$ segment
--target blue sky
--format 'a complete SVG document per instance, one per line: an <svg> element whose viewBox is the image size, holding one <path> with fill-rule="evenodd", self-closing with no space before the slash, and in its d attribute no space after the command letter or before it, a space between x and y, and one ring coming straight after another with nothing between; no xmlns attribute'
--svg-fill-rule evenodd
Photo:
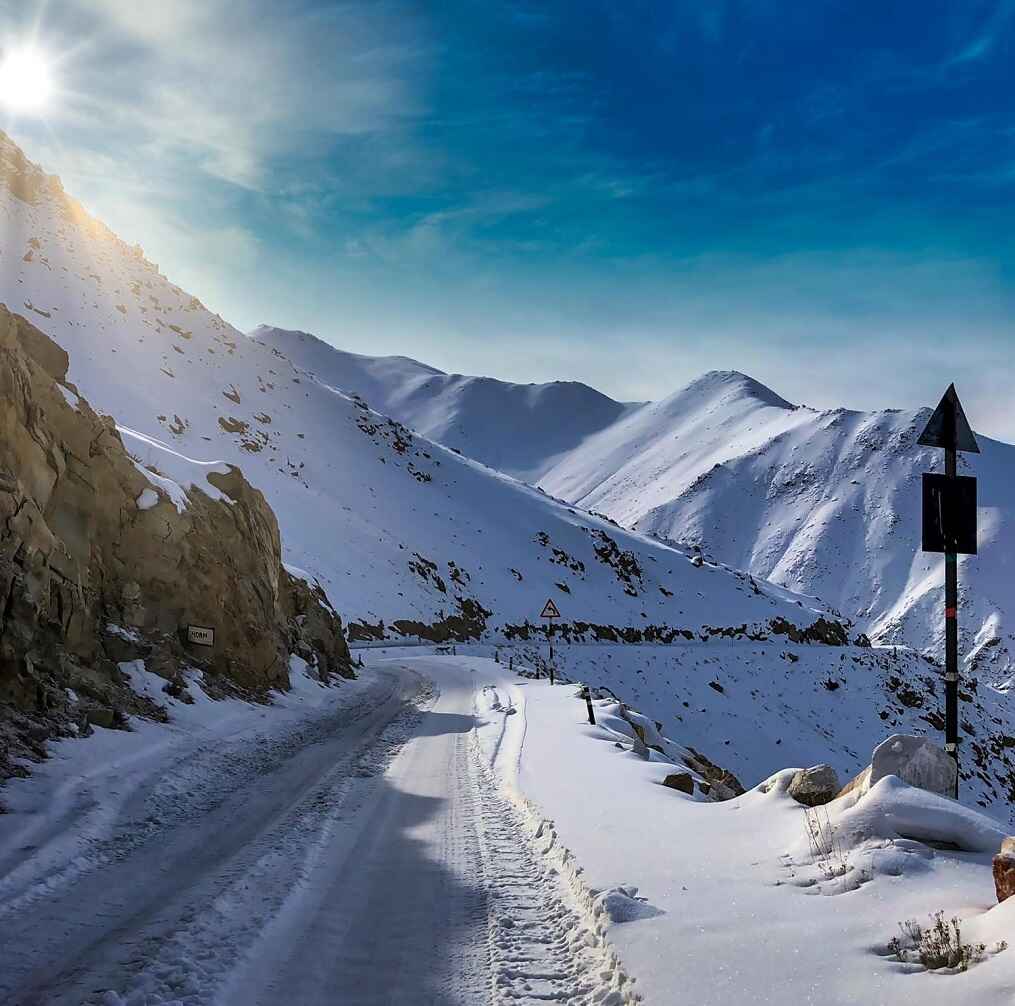
<svg viewBox="0 0 1015 1006"><path fill-rule="evenodd" d="M262 321L314 331L343 348L370 353L405 353L446 369L519 380L578 379L623 399L660 398L708 368L743 369L790 399L817 406L902 407L933 403L954 379L978 428L1015 441L1012 350L1015 346L1015 2L612 2L362 3L76 0L35 5L0 0L0 29L9 41L33 32L54 58L61 93L44 120L8 120L4 126L121 236L141 243L167 274L243 329Z"/></svg>

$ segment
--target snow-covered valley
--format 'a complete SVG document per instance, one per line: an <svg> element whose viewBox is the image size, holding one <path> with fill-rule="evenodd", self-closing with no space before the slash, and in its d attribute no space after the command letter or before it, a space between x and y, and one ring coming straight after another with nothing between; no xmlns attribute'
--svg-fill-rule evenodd
<svg viewBox="0 0 1015 1006"><path fill-rule="evenodd" d="M832 1004L1010 1002L1015 982L1015 898L996 906L990 859L1015 819L1010 560L1014 447L981 437L980 555L964 560L961 804L890 776L809 809L789 794L796 769L826 764L840 787L862 773L889 734L942 736L940 563L919 553L918 475L938 460L914 442L927 413L819 411L791 404L740 373L710 373L660 403L620 404L576 383L525 386L445 374L411 360L348 355L303 333L271 328L243 335L106 229L0 134L0 300L68 352L70 372L54 386L70 410L106 412L149 488L126 496L125 510L197 513L199 493L233 509L221 482L235 465L278 517L274 542L291 574L323 588L359 664L355 681L329 675L290 650L287 690L247 692L184 663L171 674L143 654L111 665L140 703L49 747L49 759L15 759L0 798L0 995L13 1004L438 1004L827 1002ZM900 924L941 911L962 920L970 966L927 972L912 947L890 948ZM44 717L52 699L14 685L1 698ZM538 616L548 597L563 615L551 632ZM21 681L21 670L0 662L0 683ZM212 628L222 613L213 607L190 618ZM113 622L104 631L131 645L136 636ZM576 683L591 685L592 726ZM545 681L550 643L558 686ZM18 616L2 611L0 638Z"/></svg>

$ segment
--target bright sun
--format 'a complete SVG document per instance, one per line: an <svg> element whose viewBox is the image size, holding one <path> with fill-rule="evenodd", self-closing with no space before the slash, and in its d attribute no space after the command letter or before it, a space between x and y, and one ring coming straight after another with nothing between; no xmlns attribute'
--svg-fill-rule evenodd
<svg viewBox="0 0 1015 1006"><path fill-rule="evenodd" d="M23 48L6 52L0 59L0 103L11 111L21 113L36 113L44 110L53 91L53 82L49 67L43 55L36 48Z"/></svg>

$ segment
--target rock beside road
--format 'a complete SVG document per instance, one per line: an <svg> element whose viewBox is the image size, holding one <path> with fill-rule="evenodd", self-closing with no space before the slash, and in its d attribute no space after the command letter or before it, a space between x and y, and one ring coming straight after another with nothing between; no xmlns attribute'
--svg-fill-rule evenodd
<svg viewBox="0 0 1015 1006"><path fill-rule="evenodd" d="M693 795L694 785L694 780L690 773L686 772L670 773L664 779L662 784L667 787L689 795Z"/></svg>
<svg viewBox="0 0 1015 1006"><path fill-rule="evenodd" d="M1000 851L993 859L993 875L997 899L1000 903L1015 895L1015 837L1009 836L1003 840Z"/></svg>
<svg viewBox="0 0 1015 1006"><path fill-rule="evenodd" d="M909 785L947 797L954 796L957 771L955 760L927 737L899 734L891 736L876 747L872 755L871 764L846 785L837 795L843 795L853 792L862 797L879 781L889 775L894 775Z"/></svg>
<svg viewBox="0 0 1015 1006"><path fill-rule="evenodd" d="M815 807L829 803L840 792L840 784L836 770L827 764L819 764L806 769L801 769L794 775L788 790L790 796L799 803L808 807Z"/></svg>

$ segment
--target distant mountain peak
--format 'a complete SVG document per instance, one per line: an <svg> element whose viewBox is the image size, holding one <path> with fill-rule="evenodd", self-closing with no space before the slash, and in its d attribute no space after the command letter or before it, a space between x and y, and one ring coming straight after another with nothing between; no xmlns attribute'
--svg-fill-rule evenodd
<svg viewBox="0 0 1015 1006"><path fill-rule="evenodd" d="M301 330L293 330L265 324L261 324L247 333L248 337L274 346L284 352L286 343L303 342L347 358L364 362L403 364L435 376L445 376L445 372L410 357L399 355L373 357L338 349L318 336Z"/></svg>
<svg viewBox="0 0 1015 1006"><path fill-rule="evenodd" d="M719 389L728 390L742 396L754 398L765 404L780 408L791 409L796 407L765 385L748 375L736 370L710 370L688 384L679 394L700 390L705 391Z"/></svg>

